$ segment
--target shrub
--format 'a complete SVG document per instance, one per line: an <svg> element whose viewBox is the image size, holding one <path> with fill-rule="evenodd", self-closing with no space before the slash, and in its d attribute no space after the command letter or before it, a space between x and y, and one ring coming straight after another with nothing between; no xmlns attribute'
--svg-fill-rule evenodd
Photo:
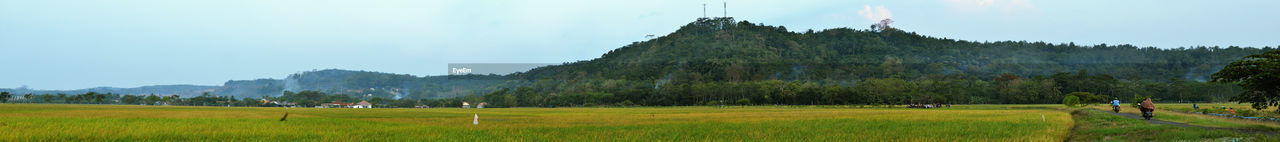
<svg viewBox="0 0 1280 142"><path fill-rule="evenodd" d="M739 105L748 105L750 104L750 100L749 100L745 98L741 99L740 99L735 102Z"/></svg>
<svg viewBox="0 0 1280 142"><path fill-rule="evenodd" d="M1065 96L1062 103L1068 107L1077 107L1080 102L1080 98L1075 96Z"/></svg>

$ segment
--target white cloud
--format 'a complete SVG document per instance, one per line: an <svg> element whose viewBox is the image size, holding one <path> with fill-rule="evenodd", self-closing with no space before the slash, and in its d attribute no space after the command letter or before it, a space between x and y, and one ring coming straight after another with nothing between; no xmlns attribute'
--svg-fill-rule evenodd
<svg viewBox="0 0 1280 142"><path fill-rule="evenodd" d="M886 19L892 18L892 12L888 9L881 5L881 6L872 7L868 5L864 5L863 9L859 10L857 13L867 20L869 21L876 22L881 20Z"/></svg>

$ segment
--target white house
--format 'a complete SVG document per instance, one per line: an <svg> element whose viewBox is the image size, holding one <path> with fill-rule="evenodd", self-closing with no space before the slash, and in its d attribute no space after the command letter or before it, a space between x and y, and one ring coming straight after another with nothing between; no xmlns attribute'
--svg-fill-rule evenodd
<svg viewBox="0 0 1280 142"><path fill-rule="evenodd" d="M361 102L357 103L354 105L353 104L353 108L372 108L372 104L366 101L364 101L362 100Z"/></svg>
<svg viewBox="0 0 1280 142"><path fill-rule="evenodd" d="M464 102L466 101L462 102L462 108L471 108L471 107L469 102Z"/></svg>

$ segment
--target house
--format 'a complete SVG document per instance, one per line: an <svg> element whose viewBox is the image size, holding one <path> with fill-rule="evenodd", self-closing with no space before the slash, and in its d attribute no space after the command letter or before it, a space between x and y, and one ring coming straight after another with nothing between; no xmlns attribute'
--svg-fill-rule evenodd
<svg viewBox="0 0 1280 142"><path fill-rule="evenodd" d="M332 103L328 103L322 104L319 106L316 107L320 108L346 108L351 107L355 104L351 103L346 103L339 101L333 101Z"/></svg>
<svg viewBox="0 0 1280 142"><path fill-rule="evenodd" d="M484 102L481 102L477 104L477 108L484 108L484 106L488 103Z"/></svg>
<svg viewBox="0 0 1280 142"><path fill-rule="evenodd" d="M463 103L462 101L462 108L471 108L470 103L464 101Z"/></svg>
<svg viewBox="0 0 1280 142"><path fill-rule="evenodd" d="M361 102L357 103L351 107L355 108L372 108L372 104L366 101L364 101L362 100Z"/></svg>

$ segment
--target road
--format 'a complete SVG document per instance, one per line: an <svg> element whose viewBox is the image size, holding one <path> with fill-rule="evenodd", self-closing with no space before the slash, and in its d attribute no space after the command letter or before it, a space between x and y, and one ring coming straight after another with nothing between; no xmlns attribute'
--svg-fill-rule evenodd
<svg viewBox="0 0 1280 142"><path fill-rule="evenodd" d="M1111 111L1105 111L1094 109L1090 109L1092 110L1111 114L1128 118L1132 119L1143 120L1151 124L1155 124L1168 125L1180 127L1189 127L1196 128L1211 129L1233 131L1239 133L1257 134L1261 134L1273 136L1277 136L1277 132L1266 131L1262 130L1249 129L1237 128L1230 128L1214 127L1194 125L1179 122L1165 121L1154 118L1150 120L1144 120L1144 118L1137 114L1125 113L1118 113ZM1158 111L1157 111L1156 115L1160 115Z"/></svg>

